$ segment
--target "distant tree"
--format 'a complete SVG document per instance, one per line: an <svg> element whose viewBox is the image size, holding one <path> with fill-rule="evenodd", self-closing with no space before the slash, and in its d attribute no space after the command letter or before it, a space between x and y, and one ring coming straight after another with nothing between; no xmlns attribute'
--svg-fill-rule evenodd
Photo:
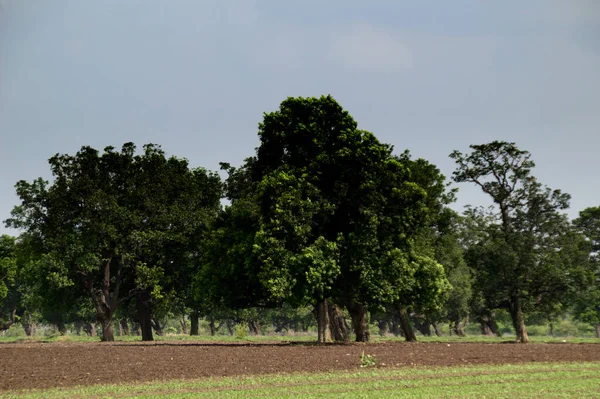
<svg viewBox="0 0 600 399"><path fill-rule="evenodd" d="M496 308L499 307L496 300L495 292L491 289L487 289L487 283L484 278L479 276L479 271L472 267L477 264L479 255L478 250L488 239L489 230L491 225L495 223L496 219L492 212L483 208L476 208L468 205L460 220L458 235L461 246L463 252L463 256L472 277L471 290L471 295L467 303L469 315L472 321L479 323L482 334L490 336L500 336L501 332L498 327L496 319Z"/></svg>
<svg viewBox="0 0 600 399"><path fill-rule="evenodd" d="M570 195L543 187L530 173L534 165L528 152L520 150L512 143L494 141L488 144L470 146L473 151L466 155L456 151L450 155L459 166L454 173L455 182L473 182L491 197L496 207L499 224L492 224L486 234L486 239L473 249L478 256L471 256L479 283L486 293L484 297L491 302L489 308L496 306L509 310L516 333L517 342L529 342L524 322L526 312L541 306L548 306L569 291L568 273L570 262L563 260L562 239L569 230L568 220L560 211L568 208Z"/></svg>
<svg viewBox="0 0 600 399"><path fill-rule="evenodd" d="M0 238L0 331L6 330L17 321L17 311L20 304L20 293L16 284L18 280L18 272L16 250L16 240L13 236L3 235Z"/></svg>
<svg viewBox="0 0 600 399"><path fill-rule="evenodd" d="M198 259L199 267L193 283L196 316L213 314L223 309L237 310L254 307L269 307L278 305L271 301L267 288L263 286L259 277L261 266L259 255L255 250L256 235L260 228L260 212L256 197L256 185L252 183L247 165L239 169L223 163L221 168L229 174L224 183L224 194L232 202L219 212L201 242Z"/></svg>
<svg viewBox="0 0 600 399"><path fill-rule="evenodd" d="M442 219L441 226L437 229L438 233L433 244L435 249L435 258L439 263L443 265L449 282L452 287L441 311L440 316L449 321L455 334L459 336L465 336L464 328L468 319L470 309L469 304L473 294L473 275L464 258L463 249L460 242L459 233L460 217L454 212L448 209Z"/></svg>
<svg viewBox="0 0 600 399"><path fill-rule="evenodd" d="M585 236L589 241L591 245L591 250L595 253L600 253L600 206L597 207L590 207L585 209L579 213L579 217L574 220L573 223Z"/></svg>
<svg viewBox="0 0 600 399"><path fill-rule="evenodd" d="M589 207L580 212L579 217L573 221L574 226L586 237L587 241L589 254L587 262L587 271L584 276L582 285L575 298L575 313L576 317L595 326L595 333L597 338L600 338L600 230L600 207Z"/></svg>
<svg viewBox="0 0 600 399"><path fill-rule="evenodd" d="M82 289L66 279L54 269L55 264L47 252L43 242L39 236L32 235L29 231L23 231L18 239L16 249L16 256L19 272L18 276L19 288L23 316L20 321L25 330L26 334L30 335L37 322L43 322L54 325L61 334L66 334L67 330L66 324L77 320L85 307Z"/></svg>

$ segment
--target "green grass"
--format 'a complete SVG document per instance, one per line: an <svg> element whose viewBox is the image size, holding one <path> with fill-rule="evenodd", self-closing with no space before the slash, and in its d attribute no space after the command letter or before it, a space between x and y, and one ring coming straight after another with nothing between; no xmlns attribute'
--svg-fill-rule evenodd
<svg viewBox="0 0 600 399"><path fill-rule="evenodd" d="M460 342L485 343L497 343L514 342L516 336L512 335L505 335L501 337L492 337L480 335L469 335L465 337L449 336L438 337L434 336L429 337L423 336L419 336L417 341L424 342L459 343ZM581 343L600 343L600 339L588 337L562 337L540 336L530 336L531 343L572 343L576 344ZM383 338L376 338L373 342L388 342L403 341L405 338L397 337L385 337Z"/></svg>
<svg viewBox="0 0 600 399"><path fill-rule="evenodd" d="M457 367L427 367L392 369L380 368L349 372L338 372L307 374L288 374L202 379L191 381L176 380L143 384L100 385L93 386L29 391L9 391L0 393L0 398L100 398L258 398L268 397L287 398L293 397L312 398L403 398L424 397L481 398L588 397L600 397L600 362L590 363L541 363L514 365Z"/></svg>
<svg viewBox="0 0 600 399"><path fill-rule="evenodd" d="M155 341L221 342L316 342L316 334L280 335L247 335L242 338L226 335L218 335L214 336L206 335L192 336L179 334L179 335L154 336ZM99 337L80 336L69 334L64 336L54 335L29 337L25 336L0 336L0 343L21 342L40 342L44 343L61 342L100 342ZM508 335L501 337L492 337L480 335L469 335L465 337L451 336L430 336L418 336L418 342L425 342L456 343L460 342L487 343L502 343L514 341L514 336ZM531 343L600 343L600 339L588 337L561 337L539 336L530 336ZM370 341L374 343L391 342L404 342L404 338L391 336L383 337L372 335ZM136 342L141 341L141 336L115 336L115 342Z"/></svg>
<svg viewBox="0 0 600 399"><path fill-rule="evenodd" d="M237 338L236 336L222 335L211 336L207 335L192 336L179 334L179 335L154 336L154 341L179 341L202 342L278 342L276 341L287 342L291 341L298 342L309 342L316 341L316 335L297 335L293 336L275 335L259 335L257 336L249 334L242 338ZM35 336L31 337L23 336L0 336L0 343L23 342L40 342L44 343L61 342L100 342L100 337L90 337L83 335L80 336L68 334L63 336L59 335ZM115 342L141 342L141 336L115 336Z"/></svg>

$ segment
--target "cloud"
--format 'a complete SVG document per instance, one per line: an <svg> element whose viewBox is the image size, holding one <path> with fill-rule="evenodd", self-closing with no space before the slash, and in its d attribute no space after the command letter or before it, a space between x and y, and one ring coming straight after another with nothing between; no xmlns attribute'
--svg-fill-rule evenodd
<svg viewBox="0 0 600 399"><path fill-rule="evenodd" d="M367 24L360 24L346 31L333 32L330 36L328 58L330 62L347 68L375 72L391 72L413 68L413 55L409 47L400 40L383 30Z"/></svg>

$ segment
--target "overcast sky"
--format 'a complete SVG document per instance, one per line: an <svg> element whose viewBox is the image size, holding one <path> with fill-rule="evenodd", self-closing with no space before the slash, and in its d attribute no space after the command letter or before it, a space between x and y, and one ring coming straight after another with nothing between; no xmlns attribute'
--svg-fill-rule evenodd
<svg viewBox="0 0 600 399"><path fill-rule="evenodd" d="M530 151L537 164L535 172L541 182L572 194L571 217L587 206L600 206L600 0L434 0L318 0L0 0L0 220L6 219L18 201L13 186L18 179L50 178L47 159L56 153L75 153L82 145L119 147L125 142L161 144L167 154L188 158L192 165L217 170L220 160L239 165L258 146L257 127L263 112L275 110L285 97L330 94L355 117L362 129L372 131L381 141L393 144L399 153L407 148L417 157L429 159L449 177L455 167L448 155L454 149L468 152L468 146L495 140L515 141L519 147ZM461 183L457 210L466 204L490 204L475 188ZM11 232L1 224L0 233Z"/></svg>

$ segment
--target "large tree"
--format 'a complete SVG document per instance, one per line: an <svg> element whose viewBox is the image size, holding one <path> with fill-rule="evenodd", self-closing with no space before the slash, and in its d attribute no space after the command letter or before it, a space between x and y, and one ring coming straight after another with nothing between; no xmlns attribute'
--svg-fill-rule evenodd
<svg viewBox="0 0 600 399"><path fill-rule="evenodd" d="M529 152L518 149L514 143L495 141L487 144L471 146L472 152L467 155L455 150L451 155L458 165L453 177L456 182L471 182L480 187L493 201L499 223L490 225L485 238L474 250L477 255L471 257L477 277L491 308L501 307L509 311L516 333L516 341L525 343L529 341L525 325L525 313L537 307L546 306L557 300L569 290L569 283L567 279L569 264L561 252L563 237L569 232L569 225L565 215L560 212L568 207L570 196L558 190L551 190L541 185L531 174L534 165Z"/></svg>
<svg viewBox="0 0 600 399"><path fill-rule="evenodd" d="M143 154L135 155L135 145L126 142L120 153L108 146L102 154L90 147L84 147L75 155L58 154L49 160L54 180L51 184L39 178L32 183L21 181L16 185L21 204L14 209L6 225L25 229L25 234L39 243L44 276L51 276L57 287L74 287L80 294L89 296L93 302L97 318L102 324L102 340L110 341L114 340L113 319L117 308L123 300L136 297L141 325L148 321L150 296L159 297L164 290L165 277L176 259L167 256L169 247L195 228L186 227L198 223L196 209L201 208L213 209L221 194L207 195L207 201L198 198L198 188L215 191L218 178L201 169L191 170L186 160L173 157L167 159L160 147L151 144L144 146ZM144 339L152 339L147 327Z"/></svg>
<svg viewBox="0 0 600 399"><path fill-rule="evenodd" d="M326 308L330 298L346 306L352 318L357 341L369 340L367 317L368 308L393 303L427 302L443 290L445 279L442 267L425 254L419 252L412 233L428 223L427 189L420 186L417 176L413 177L406 158L393 157L391 146L379 142L373 134L359 129L353 118L330 95L318 98L287 98L277 111L265 115L259 129L260 145L249 167L251 180L256 184L261 221L256 243L261 263L261 280L274 296L300 302L309 301L316 306L319 324L319 341L325 340L328 320Z"/></svg>

